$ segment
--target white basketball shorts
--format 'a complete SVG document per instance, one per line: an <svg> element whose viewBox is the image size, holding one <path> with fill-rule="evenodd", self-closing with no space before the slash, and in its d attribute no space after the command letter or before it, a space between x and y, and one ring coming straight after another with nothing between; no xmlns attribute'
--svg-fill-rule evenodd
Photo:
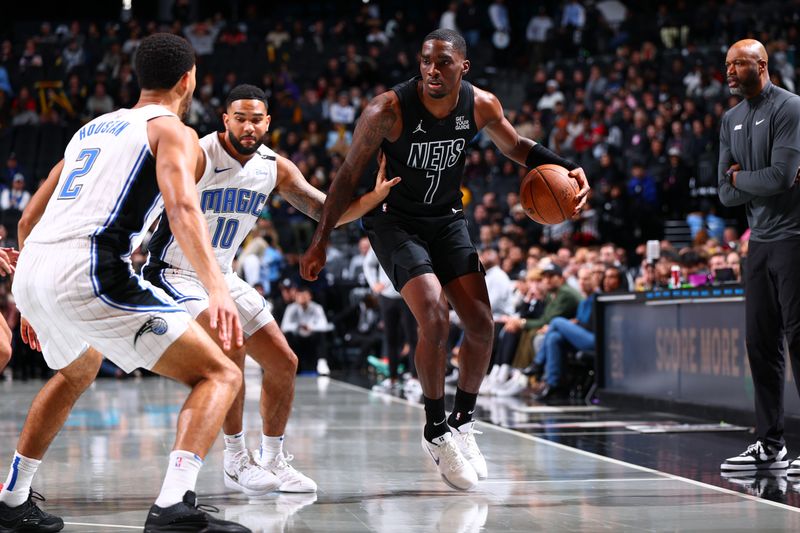
<svg viewBox="0 0 800 533"><path fill-rule="evenodd" d="M209 307L208 293L194 272L187 270L167 267L160 269L148 270L148 280L171 296L178 304L183 305L194 319ZM233 271L224 275L231 296L238 310L240 322L245 336L249 337L274 319L270 311L267 301L252 287Z"/></svg>
<svg viewBox="0 0 800 533"><path fill-rule="evenodd" d="M48 366L54 369L61 369L77 359L91 345L127 373L139 368L151 369L169 346L185 332L192 317L164 292L133 273L129 263L110 250L98 250L89 239L77 239L55 244L27 244L19 257L12 290L21 314L31 323L42 345L43 354Z"/></svg>

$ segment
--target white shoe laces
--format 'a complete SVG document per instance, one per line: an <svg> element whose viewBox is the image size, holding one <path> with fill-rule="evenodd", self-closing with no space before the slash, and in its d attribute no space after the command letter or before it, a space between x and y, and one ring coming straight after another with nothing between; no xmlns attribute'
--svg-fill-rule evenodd
<svg viewBox="0 0 800 533"><path fill-rule="evenodd" d="M450 471L458 471L465 468L464 458L454 441L450 440L441 445L438 446L440 452L440 456L445 462L447 464Z"/></svg>
<svg viewBox="0 0 800 533"><path fill-rule="evenodd" d="M482 454L478 446L474 434L484 434L480 431L473 428L472 428L464 432L456 432L455 437L460 439L465 446L464 454L467 458L481 456Z"/></svg>
<svg viewBox="0 0 800 533"><path fill-rule="evenodd" d="M753 454L753 452L757 452L759 455L766 452L765 451L761 441L757 441L756 443L749 445L745 452L742 453L741 456L748 456Z"/></svg>
<svg viewBox="0 0 800 533"><path fill-rule="evenodd" d="M232 464L238 473L244 472L252 461L250 455L248 451L241 451L236 453L233 457Z"/></svg>
<svg viewBox="0 0 800 533"><path fill-rule="evenodd" d="M291 454L285 454L281 453L276 455L273 461L272 465L275 469L291 471L295 469L288 463L294 459L294 456Z"/></svg>

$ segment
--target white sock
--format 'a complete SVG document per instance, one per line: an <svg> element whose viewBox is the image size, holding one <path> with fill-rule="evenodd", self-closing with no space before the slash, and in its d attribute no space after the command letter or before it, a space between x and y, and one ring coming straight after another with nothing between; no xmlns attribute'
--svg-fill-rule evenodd
<svg viewBox="0 0 800 533"><path fill-rule="evenodd" d="M182 501L186 491L194 491L198 475L204 460L192 452L180 450L175 450L170 453L168 467L160 493L155 503L159 507L163 508L171 506Z"/></svg>
<svg viewBox="0 0 800 533"><path fill-rule="evenodd" d="M261 458L269 461L273 460L277 455L282 454L283 450L282 446L283 446L284 435L273 437L262 434L261 445Z"/></svg>
<svg viewBox="0 0 800 533"><path fill-rule="evenodd" d="M233 435L224 435L225 448L225 452L229 454L235 454L246 449L244 433L243 431L237 434Z"/></svg>
<svg viewBox="0 0 800 533"><path fill-rule="evenodd" d="M0 501L11 507L16 507L23 504L28 498L32 480L42 460L31 459L24 456L15 451L14 457L11 464L7 478L0 493Z"/></svg>

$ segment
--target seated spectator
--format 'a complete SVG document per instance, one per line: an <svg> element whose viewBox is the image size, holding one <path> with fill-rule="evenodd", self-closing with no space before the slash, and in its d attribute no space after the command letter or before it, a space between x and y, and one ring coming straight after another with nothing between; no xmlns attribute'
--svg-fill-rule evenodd
<svg viewBox="0 0 800 533"><path fill-rule="evenodd" d="M25 176L26 172L20 165L14 152L11 152L6 162L6 167L0 174L0 188L11 187L13 181L16 175L20 175Z"/></svg>
<svg viewBox="0 0 800 533"><path fill-rule="evenodd" d="M727 254L726 259L727 266L733 270L735 279L738 281L741 281L741 258L738 252L732 251Z"/></svg>
<svg viewBox="0 0 800 533"><path fill-rule="evenodd" d="M329 375L330 371L327 359L327 346L325 335L331 328L324 311L321 305L313 301L310 287L304 286L296 290L294 302L286 307L281 324L281 329L286 336L290 346L299 358L299 368L307 367L311 361L316 360L316 367L318 375Z"/></svg>
<svg viewBox="0 0 800 533"><path fill-rule="evenodd" d="M534 398L540 401L550 400L557 397L565 396L567 392L563 378L563 370L565 358L565 350L570 349L578 351L594 351L595 341L593 313L595 296L597 291L597 287L589 267L582 267L579 271L578 275L581 291L585 297L579 304L575 318L569 319L562 317L555 317L547 327L542 347L537 352L533 363L522 372L528 375L532 375L539 378L544 377L544 385Z"/></svg>
<svg viewBox="0 0 800 533"><path fill-rule="evenodd" d="M619 267L612 266L605 269L602 279L602 292L606 293L623 292L627 292L628 289L627 283Z"/></svg>
<svg viewBox="0 0 800 533"><path fill-rule="evenodd" d="M718 252L711 255L708 260L708 270L712 276L716 277L716 272L721 269L728 268L725 252Z"/></svg>
<svg viewBox="0 0 800 533"><path fill-rule="evenodd" d="M103 114L109 113L114 110L115 107L113 99L107 93L105 84L99 83L95 87L93 94L87 99L85 108L86 112L86 118L91 119L95 118Z"/></svg>
<svg viewBox="0 0 800 533"><path fill-rule="evenodd" d="M515 369L521 369L527 367L532 361L535 354L534 339L537 335L544 332L543 328L557 316L562 316L568 318L574 317L581 298L580 294L566 283L562 269L557 265L550 263L542 271L542 290L546 298L546 302L543 313L539 318L531 319L520 318L516 319L523 331L512 365ZM520 377L519 370L513 373L512 379Z"/></svg>
<svg viewBox="0 0 800 533"><path fill-rule="evenodd" d="M521 319L535 319L541 317L544 310L546 295L541 286L542 273L540 269L530 269L518 283L517 292L522 296L513 313L507 316L500 317L497 321L503 325L496 338L494 363L486 380L490 383L481 391L485 394L494 394L505 388L512 371L512 364L523 329Z"/></svg>
<svg viewBox="0 0 800 533"><path fill-rule="evenodd" d="M0 208L2 211L2 221L5 226L12 229L12 233L16 235L16 226L21 216L22 212L25 208L30 200L31 194L25 190L25 179L23 175L18 173L14 177L12 181L12 185L10 189L4 189L0 195Z"/></svg>

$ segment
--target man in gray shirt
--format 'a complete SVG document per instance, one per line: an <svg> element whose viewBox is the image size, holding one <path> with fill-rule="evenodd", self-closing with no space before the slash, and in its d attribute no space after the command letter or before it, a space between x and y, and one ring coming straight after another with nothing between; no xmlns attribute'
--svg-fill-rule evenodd
<svg viewBox="0 0 800 533"><path fill-rule="evenodd" d="M725 206L745 205L751 232L748 260L745 273L746 343L755 392L757 442L751 445L739 456L729 458L720 466L724 472L789 468L788 475L800 475L800 458L789 465L784 439L783 394L785 366L782 332L786 337L796 384L800 386L800 278L796 269L800 259L800 188L796 184L800 162L800 97L774 85L769 81L767 52L757 40L746 39L735 43L728 51L725 63L729 88L732 94L742 96L743 100L724 115L720 126L719 197Z"/></svg>

